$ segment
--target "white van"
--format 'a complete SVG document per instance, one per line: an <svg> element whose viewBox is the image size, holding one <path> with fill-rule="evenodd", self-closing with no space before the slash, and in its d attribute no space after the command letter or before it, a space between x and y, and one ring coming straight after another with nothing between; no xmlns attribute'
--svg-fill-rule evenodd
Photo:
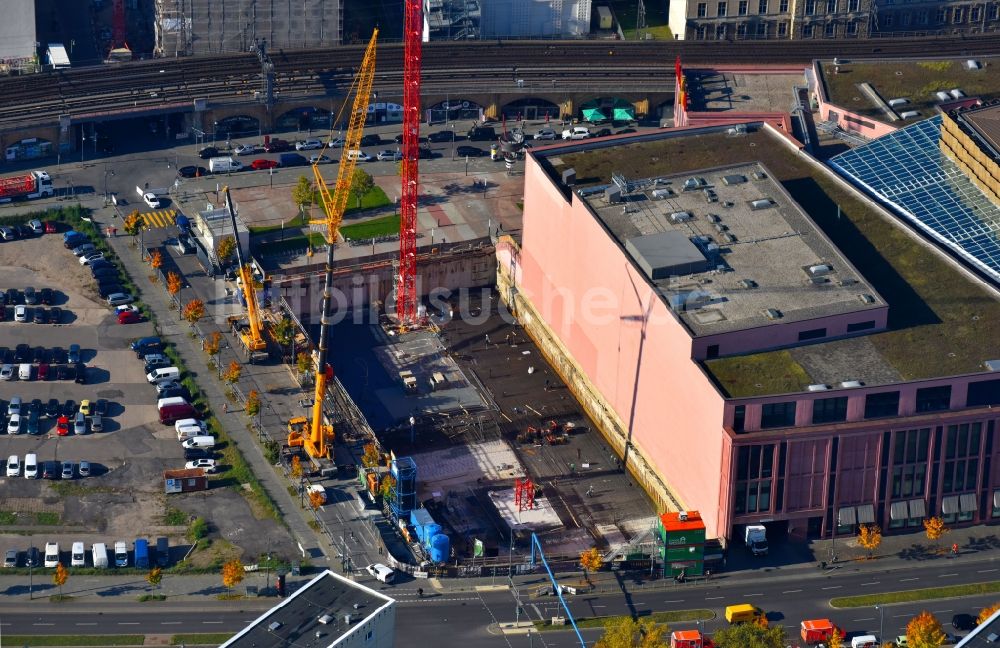
<svg viewBox="0 0 1000 648"><path fill-rule="evenodd" d="M174 405L188 404L188 401L183 397L171 397L167 398L158 399L157 404L157 409L160 410L167 406Z"/></svg>
<svg viewBox="0 0 1000 648"><path fill-rule="evenodd" d="M106 568L109 566L106 545L103 543L95 543L92 547L92 560L94 568Z"/></svg>
<svg viewBox="0 0 1000 648"><path fill-rule="evenodd" d="M49 568L56 567L59 563L59 558L60 552L58 543L50 542L51 543L46 543L44 557L44 567Z"/></svg>
<svg viewBox="0 0 1000 648"><path fill-rule="evenodd" d="M209 171L212 173L217 173L236 172L242 170L243 167L242 162L235 160L231 157L218 157L209 159Z"/></svg>
<svg viewBox="0 0 1000 648"><path fill-rule="evenodd" d="M29 453L25 455L24 472L24 477L28 479L34 479L38 478L38 464L37 455L34 453Z"/></svg>
<svg viewBox="0 0 1000 648"><path fill-rule="evenodd" d="M128 567L128 545L123 541L116 541L114 547L115 567Z"/></svg>
<svg viewBox="0 0 1000 648"><path fill-rule="evenodd" d="M182 446L186 449L197 448L204 448L202 449L214 448L215 444L215 438L211 436L195 436L187 439L182 442Z"/></svg>
<svg viewBox="0 0 1000 648"><path fill-rule="evenodd" d="M876 648L880 645L876 636L872 635L864 635L862 636L857 636L852 638L851 643L851 648Z"/></svg>
<svg viewBox="0 0 1000 648"><path fill-rule="evenodd" d="M32 374L32 365L28 363L23 363L19 365L18 379L27 381L31 380Z"/></svg>
<svg viewBox="0 0 1000 648"><path fill-rule="evenodd" d="M366 570L379 581L385 583L391 583L394 577L394 572L392 569L381 563L376 563L366 567Z"/></svg>
<svg viewBox="0 0 1000 648"><path fill-rule="evenodd" d="M180 377L180 372L178 368L173 366L169 367L162 367L155 369L147 375L147 381L151 384L156 384L168 381L179 381Z"/></svg>
<svg viewBox="0 0 1000 648"><path fill-rule="evenodd" d="M85 547L83 542L75 542L72 544L71 557L71 567L84 567L86 563L85 558Z"/></svg>
<svg viewBox="0 0 1000 648"><path fill-rule="evenodd" d="M184 441L190 438L201 436L207 436L205 430L199 426L187 425L189 426L183 426L176 429L177 433L177 441Z"/></svg>
<svg viewBox="0 0 1000 648"><path fill-rule="evenodd" d="M346 153L348 154L348 159L355 162L360 161L371 161L372 157L368 154L361 150L350 150Z"/></svg>
<svg viewBox="0 0 1000 648"><path fill-rule="evenodd" d="M207 426L204 422L194 418L184 418L186 419L181 419L175 422L175 430L179 431L181 428L194 426L200 428L203 433L207 433Z"/></svg>
<svg viewBox="0 0 1000 648"><path fill-rule="evenodd" d="M6 466L6 477L16 477L20 476L20 470L21 468L19 456L15 454L9 456Z"/></svg>

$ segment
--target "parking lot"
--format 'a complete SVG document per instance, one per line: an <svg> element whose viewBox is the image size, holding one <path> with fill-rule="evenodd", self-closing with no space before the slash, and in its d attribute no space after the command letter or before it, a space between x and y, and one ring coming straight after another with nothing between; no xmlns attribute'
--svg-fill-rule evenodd
<svg viewBox="0 0 1000 648"><path fill-rule="evenodd" d="M177 534L181 529L162 525L165 506L162 477L163 469L183 467L182 453L173 428L158 424L154 390L145 380L142 363L128 347L131 340L154 333L151 323L119 324L113 310L98 296L90 271L63 245L61 234L48 234L38 237L0 243L0 290L15 288L23 294L25 287L54 289L52 302L63 310L61 324L17 322L10 315L0 322L0 346L13 352L19 344L44 349L41 360L58 361L56 346L67 352L73 344L80 346L80 360L86 367L82 383L59 378L50 368L46 380L39 380L39 362L33 363L29 381L18 379L17 363L11 379L0 381L0 419L6 432L10 399L20 396L25 410L35 398L44 403L36 434L29 434L24 424L20 434L0 434L0 456L18 455L22 464L21 475L14 477L0 476L0 511L6 528L13 532L31 531L35 547L51 540L59 541L65 554L73 541L94 542L132 541L140 531L148 537ZM90 462L93 474L81 478L76 469L72 480L25 479L22 466L27 453L36 453L40 465L47 461ZM108 402L101 432L73 433L73 415L84 399L95 405L100 398ZM55 417L44 411L51 398L58 401L61 415L70 414L69 435L58 436ZM26 550L28 541L8 534L0 537L0 548ZM8 316L15 307L6 306Z"/></svg>

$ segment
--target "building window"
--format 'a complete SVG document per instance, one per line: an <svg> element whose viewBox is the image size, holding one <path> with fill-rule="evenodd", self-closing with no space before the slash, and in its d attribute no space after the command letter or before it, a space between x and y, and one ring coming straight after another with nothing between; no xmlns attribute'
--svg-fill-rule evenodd
<svg viewBox="0 0 1000 648"><path fill-rule="evenodd" d="M837 0L827 0L826 9L827 13L836 13L837 9Z"/></svg>
<svg viewBox="0 0 1000 648"><path fill-rule="evenodd" d="M835 34L835 24L831 22L825 24L824 31L825 37L833 37Z"/></svg>
<svg viewBox="0 0 1000 648"><path fill-rule="evenodd" d="M969 383L968 387L967 402L968 407L992 405L1000 404L1000 379Z"/></svg>
<svg viewBox="0 0 1000 648"><path fill-rule="evenodd" d="M969 17L970 22L975 23L980 20L980 12L981 10L979 6L975 6L970 8L970 12Z"/></svg>
<svg viewBox="0 0 1000 648"><path fill-rule="evenodd" d="M956 493L942 498L942 511L944 520L949 523L972 520L977 506L976 495L967 491L975 491L979 466L981 431L981 423L948 425L945 432L945 461L943 466L941 486L943 494Z"/></svg>
<svg viewBox="0 0 1000 648"><path fill-rule="evenodd" d="M953 19L953 23L958 24L962 23L964 20L964 7L955 7L954 10Z"/></svg>
<svg viewBox="0 0 1000 648"><path fill-rule="evenodd" d="M706 349L706 358L709 359L718 358L720 353L720 348L718 344L713 345L709 345Z"/></svg>
<svg viewBox="0 0 1000 648"><path fill-rule="evenodd" d="M896 391L869 394L866 398L864 417L867 419L894 416L898 414L899 399L900 393Z"/></svg>
<svg viewBox="0 0 1000 648"><path fill-rule="evenodd" d="M805 11L806 15L813 15L815 12L815 0L806 0Z"/></svg>
<svg viewBox="0 0 1000 648"><path fill-rule="evenodd" d="M758 7L758 13L762 15L767 14L768 10L768 0L759 0Z"/></svg>
<svg viewBox="0 0 1000 648"><path fill-rule="evenodd" d="M703 18L707 17L707 3L702 2L697 4L697 18Z"/></svg>
<svg viewBox="0 0 1000 648"><path fill-rule="evenodd" d="M928 10L924 9L918 12L917 17L917 21L919 25L926 26L929 21L929 14Z"/></svg>
<svg viewBox="0 0 1000 648"><path fill-rule="evenodd" d="M741 23L737 25L737 37L742 38L746 36L747 28L747 23Z"/></svg>
<svg viewBox="0 0 1000 648"><path fill-rule="evenodd" d="M699 25L697 29L696 35L696 39L701 40L705 40L706 30L706 25Z"/></svg>
<svg viewBox="0 0 1000 648"><path fill-rule="evenodd" d="M813 35L813 24L805 24L802 28L802 38L811 38Z"/></svg>
<svg viewBox="0 0 1000 648"><path fill-rule="evenodd" d="M716 30L716 38L721 40L726 38L726 25L717 25Z"/></svg>
<svg viewBox="0 0 1000 648"><path fill-rule="evenodd" d="M901 26L909 26L911 21L911 13L908 11L901 13Z"/></svg>
<svg viewBox="0 0 1000 648"><path fill-rule="evenodd" d="M856 12L860 10L860 0L848 0L848 10L852 12Z"/></svg>
<svg viewBox="0 0 1000 648"><path fill-rule="evenodd" d="M846 30L847 35L857 35L858 31L858 21L851 21L847 23Z"/></svg>
<svg viewBox="0 0 1000 648"><path fill-rule="evenodd" d="M738 6L738 15L743 16L748 15L748 0L740 0Z"/></svg>
<svg viewBox="0 0 1000 648"><path fill-rule="evenodd" d="M787 36L788 26L786 22L779 22L777 26L777 34L782 37Z"/></svg>
<svg viewBox="0 0 1000 648"><path fill-rule="evenodd" d="M796 401L786 401L788 402L770 403L762 405L761 429L783 427L792 427L795 423Z"/></svg>
<svg viewBox="0 0 1000 648"><path fill-rule="evenodd" d="M718 2L717 7L717 16L722 17L727 16L727 2Z"/></svg>
<svg viewBox="0 0 1000 648"><path fill-rule="evenodd" d="M940 411L949 409L951 396L951 386L946 386L923 388L918 389L916 393L916 412Z"/></svg>
<svg viewBox="0 0 1000 648"><path fill-rule="evenodd" d="M921 429L896 431L893 449L893 468L891 486L891 497L894 499L902 497L918 497L924 495L926 484L930 427Z"/></svg>
<svg viewBox="0 0 1000 648"><path fill-rule="evenodd" d="M779 13L787 13L789 6L789 0L779 0Z"/></svg>
<svg viewBox="0 0 1000 648"><path fill-rule="evenodd" d="M832 398L818 399L813 401L813 417L812 422L815 424L838 422L846 421L848 397L834 397Z"/></svg>
<svg viewBox="0 0 1000 648"><path fill-rule="evenodd" d="M735 514L763 512L771 511L771 493L775 447L772 443L767 445L745 446L739 447L737 451L737 477L734 496L734 509Z"/></svg>
<svg viewBox="0 0 1000 648"><path fill-rule="evenodd" d="M945 8L939 8L936 13L936 24L944 24L947 20L947 12Z"/></svg>
<svg viewBox="0 0 1000 648"><path fill-rule="evenodd" d="M1000 17L1000 4L995 4L990 7L989 18L991 20L998 20Z"/></svg>
<svg viewBox="0 0 1000 648"><path fill-rule="evenodd" d="M889 13L881 15L883 26L887 27L891 27L893 24L893 14Z"/></svg>
<svg viewBox="0 0 1000 648"><path fill-rule="evenodd" d="M745 427L746 409L746 405L737 405L734 409L734 413L733 428L735 432L740 433L744 431Z"/></svg>
<svg viewBox="0 0 1000 648"><path fill-rule="evenodd" d="M811 340L826 337L827 333L826 328L821 328L817 329L813 329L799 332L798 336L798 340L801 341Z"/></svg>
<svg viewBox="0 0 1000 648"><path fill-rule="evenodd" d="M757 26L757 36L761 38L767 38L768 34L768 23L760 22Z"/></svg>

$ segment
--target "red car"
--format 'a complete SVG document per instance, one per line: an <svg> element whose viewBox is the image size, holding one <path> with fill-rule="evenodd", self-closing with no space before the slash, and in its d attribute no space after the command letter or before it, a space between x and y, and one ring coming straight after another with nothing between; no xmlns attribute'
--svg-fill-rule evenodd
<svg viewBox="0 0 1000 648"><path fill-rule="evenodd" d="M39 363L37 370L37 380L42 381L48 380L49 372L49 364L45 363Z"/></svg>
<svg viewBox="0 0 1000 648"><path fill-rule="evenodd" d="M44 229L45 233L56 233L58 230L57 223L50 221L44 221Z"/></svg>
<svg viewBox="0 0 1000 648"><path fill-rule="evenodd" d="M118 314L118 324L125 324L138 323L142 321L142 317L141 314L135 311L125 311Z"/></svg>
<svg viewBox="0 0 1000 648"><path fill-rule="evenodd" d="M69 433L69 421L68 417L64 415L65 416L60 416L57 420L56 431L58 436L67 436Z"/></svg>
<svg viewBox="0 0 1000 648"><path fill-rule="evenodd" d="M276 161L264 159L255 159L251 165L251 169L256 170L263 170L275 168L279 167L279 163Z"/></svg>

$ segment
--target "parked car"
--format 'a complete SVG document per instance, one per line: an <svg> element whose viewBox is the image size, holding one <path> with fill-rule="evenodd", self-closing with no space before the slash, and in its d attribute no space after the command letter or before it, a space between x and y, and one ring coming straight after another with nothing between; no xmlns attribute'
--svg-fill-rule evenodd
<svg viewBox="0 0 1000 648"><path fill-rule="evenodd" d="M77 363L81 361L81 348L79 344L71 344L68 351L67 358L66 362L73 364Z"/></svg>
<svg viewBox="0 0 1000 648"><path fill-rule="evenodd" d="M58 399L52 398L47 401L44 410L45 415L50 418L55 418L59 415L60 409L60 404Z"/></svg>
<svg viewBox="0 0 1000 648"><path fill-rule="evenodd" d="M57 306L53 306L49 311L49 323L54 324L62 324L63 312L61 308Z"/></svg>
<svg viewBox="0 0 1000 648"><path fill-rule="evenodd" d="M107 302L109 306L113 306L130 303L133 301L133 298L129 295L125 293L115 293L108 295Z"/></svg>
<svg viewBox="0 0 1000 648"><path fill-rule="evenodd" d="M44 234L45 230L44 226L40 220L34 219L28 222L28 226L32 231L32 233L36 235L40 235Z"/></svg>
<svg viewBox="0 0 1000 648"><path fill-rule="evenodd" d="M203 167L197 166L185 166L178 169L177 175L182 178L190 178L203 177L208 175L208 170Z"/></svg>
<svg viewBox="0 0 1000 648"><path fill-rule="evenodd" d="M17 322L26 322L28 318L28 307L21 305L15 307L14 312L14 320Z"/></svg>
<svg viewBox="0 0 1000 648"><path fill-rule="evenodd" d="M364 147L371 146L376 146L382 144L382 140L378 134L369 134L362 137L360 141L360 145Z"/></svg>
<svg viewBox="0 0 1000 648"><path fill-rule="evenodd" d="M323 144L321 141L314 139L307 140L296 142L295 147L296 151L314 150L323 148Z"/></svg>
<svg viewBox="0 0 1000 648"><path fill-rule="evenodd" d="M60 465L55 461L44 461L42 469L42 478L53 480L58 479L60 474Z"/></svg>
<svg viewBox="0 0 1000 648"><path fill-rule="evenodd" d="M54 293L51 288L42 288L39 292L39 299L40 303L47 306L52 304Z"/></svg>
<svg viewBox="0 0 1000 648"><path fill-rule="evenodd" d="M19 552L14 549L10 549L5 552L4 568L13 568L17 567L18 561L18 556Z"/></svg>
<svg viewBox="0 0 1000 648"><path fill-rule="evenodd" d="M217 148L209 146L210 147L204 147L199 150L198 154L201 159L207 159L218 156L219 152Z"/></svg>
<svg viewBox="0 0 1000 648"><path fill-rule="evenodd" d="M81 460L78 465L78 475L81 477L89 477L91 474L91 464L87 461Z"/></svg>
<svg viewBox="0 0 1000 648"><path fill-rule="evenodd" d="M341 136L337 136L332 139L328 142L328 148L339 148L343 146L344 142L343 138Z"/></svg>
<svg viewBox="0 0 1000 648"><path fill-rule="evenodd" d="M20 414L12 414L8 422L7 431L8 435L14 435L22 433L21 420L22 420Z"/></svg>
<svg viewBox="0 0 1000 648"><path fill-rule="evenodd" d="M159 198L153 193L148 192L143 194L142 198L145 203L152 209L156 209L160 208L161 204Z"/></svg>
<svg viewBox="0 0 1000 648"><path fill-rule="evenodd" d="M290 143L281 139L276 138L271 140L264 145L264 150L269 153L288 151L292 148Z"/></svg>
<svg viewBox="0 0 1000 648"><path fill-rule="evenodd" d="M73 479L75 475L74 464L68 461L63 461L61 468L61 479Z"/></svg>
<svg viewBox="0 0 1000 648"><path fill-rule="evenodd" d="M38 295L35 289L29 286L24 288L23 292L24 296L24 303L27 305L36 305L38 302Z"/></svg>
<svg viewBox="0 0 1000 648"><path fill-rule="evenodd" d="M456 150L457 155L461 157L478 157L484 155L484 151L476 147L470 146L459 146Z"/></svg>
<svg viewBox="0 0 1000 648"><path fill-rule="evenodd" d="M280 167L277 161L265 159L256 159L251 163L250 167L254 170L264 170L271 169Z"/></svg>
<svg viewBox="0 0 1000 648"><path fill-rule="evenodd" d="M218 468L215 459L207 458L201 458L186 462L185 466L187 469L202 468L208 473L214 473Z"/></svg>
<svg viewBox="0 0 1000 648"><path fill-rule="evenodd" d="M80 257L92 252L96 252L96 247L91 243L85 243L72 249L72 252L75 256Z"/></svg>
<svg viewBox="0 0 1000 648"><path fill-rule="evenodd" d="M314 154L310 156L309 161L310 164L327 164L332 162L331 158L325 155Z"/></svg>
<svg viewBox="0 0 1000 648"><path fill-rule="evenodd" d="M15 455L10 455L6 465L6 477L17 477L20 475L21 467L19 455L13 454Z"/></svg>
<svg viewBox="0 0 1000 648"><path fill-rule="evenodd" d="M400 152L396 151L388 150L382 150L377 155L377 160L382 161L396 161L401 160L403 156Z"/></svg>
<svg viewBox="0 0 1000 648"><path fill-rule="evenodd" d="M7 381L11 380L14 375L14 369L12 364L4 364L0 369L0 380Z"/></svg>
<svg viewBox="0 0 1000 648"><path fill-rule="evenodd" d="M56 432L58 436L68 436L69 432L69 419L67 415L63 415L58 417L56 424Z"/></svg>
<svg viewBox="0 0 1000 648"><path fill-rule="evenodd" d="M47 324L49 320L49 312L47 308L41 307L35 307L33 315L33 319L34 323L39 324Z"/></svg>
<svg viewBox="0 0 1000 648"><path fill-rule="evenodd" d="M430 142L436 143L451 142L455 136L454 130L442 130L429 134L427 139Z"/></svg>
<svg viewBox="0 0 1000 648"><path fill-rule="evenodd" d="M580 140L589 138L591 135L589 128L582 126L574 126L571 128L563 130L562 135L562 140Z"/></svg>
<svg viewBox="0 0 1000 648"><path fill-rule="evenodd" d="M104 253L95 251L84 254L80 258L80 264L86 266L99 259L104 259Z"/></svg>
<svg viewBox="0 0 1000 648"><path fill-rule="evenodd" d="M124 292L124 288L118 283L113 283L111 284L99 284L97 291L100 297L105 298L113 294Z"/></svg>
<svg viewBox="0 0 1000 648"><path fill-rule="evenodd" d="M548 128L543 128L534 134L533 139L538 140L554 140L558 138L557 134L554 129Z"/></svg>
<svg viewBox="0 0 1000 648"><path fill-rule="evenodd" d="M255 144L237 144L233 149L234 153L239 156L257 153L263 150L262 146Z"/></svg>
<svg viewBox="0 0 1000 648"><path fill-rule="evenodd" d="M118 314L118 323L122 325L138 323L143 320L141 313L134 311L125 311Z"/></svg>

